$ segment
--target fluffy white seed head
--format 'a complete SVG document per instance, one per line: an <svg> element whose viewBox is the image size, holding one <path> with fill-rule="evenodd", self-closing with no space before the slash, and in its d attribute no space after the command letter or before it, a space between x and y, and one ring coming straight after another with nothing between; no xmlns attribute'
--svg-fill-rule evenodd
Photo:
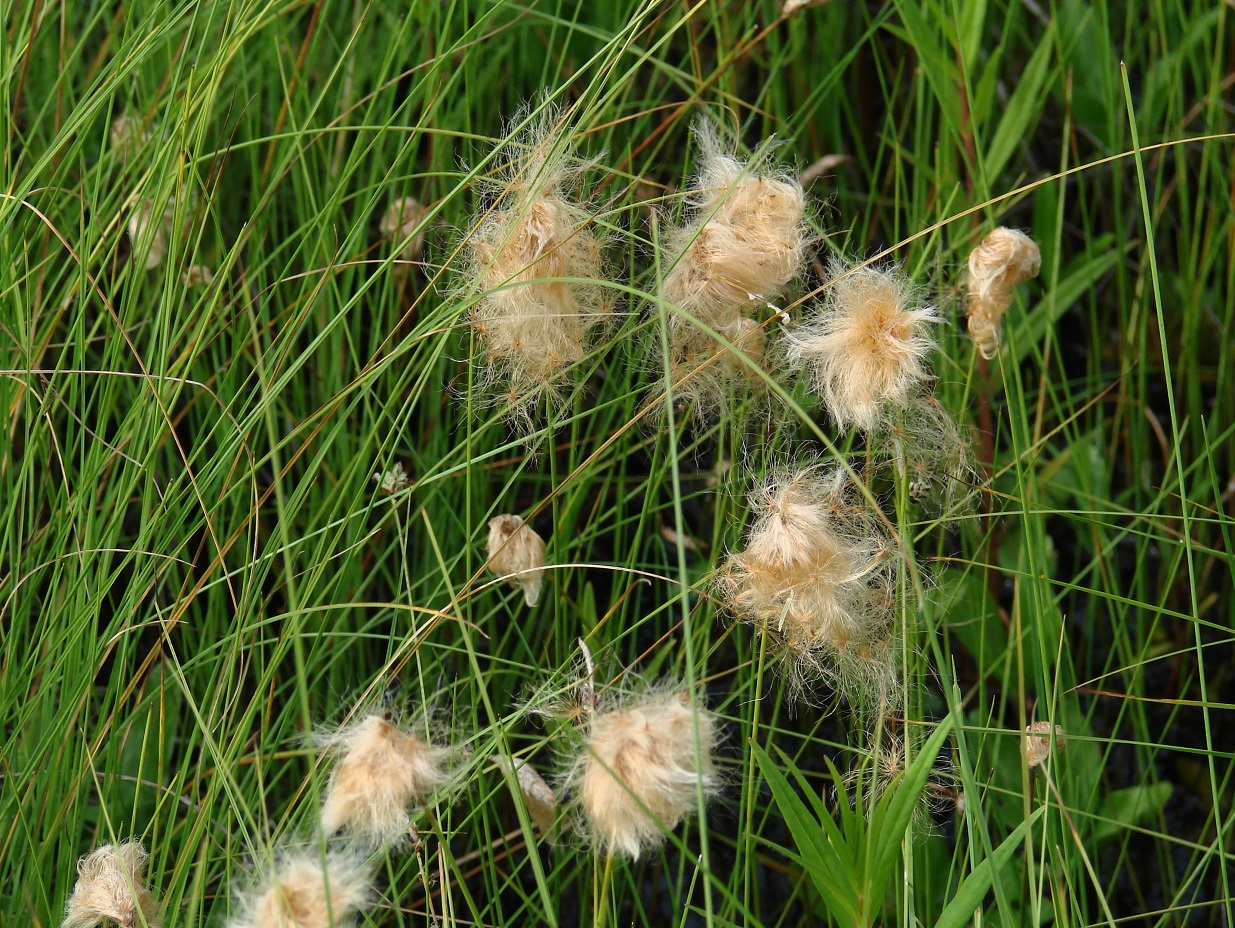
<svg viewBox="0 0 1235 928"><path fill-rule="evenodd" d="M522 589L526 603L529 607L537 604L543 584L544 567L546 562L546 545L540 535L519 516L511 514L501 514L489 520L488 549L488 568L499 576L507 576L511 585Z"/></svg>
<svg viewBox="0 0 1235 928"><path fill-rule="evenodd" d="M301 852L286 857L266 881L240 900L241 914L227 923L227 928L346 928L354 924L354 915L368 903L371 893L370 875L362 862L356 857L336 853L328 854L324 869L320 856L314 852Z"/></svg>
<svg viewBox="0 0 1235 928"><path fill-rule="evenodd" d="M660 844L666 833L697 807L699 790L711 797L720 790L712 756L719 733L714 715L693 705L685 694L664 691L647 694L593 715L589 723L586 747L575 760L568 775L569 784L583 812L583 827L590 840L606 855L625 855L636 860L642 852Z"/></svg>
<svg viewBox="0 0 1235 928"><path fill-rule="evenodd" d="M452 753L450 748L431 744L425 739L405 731L378 715L371 715L320 740L337 757L327 788L321 811L322 828L328 835L341 828L363 841L377 844L397 842L408 834L411 810L423 806L433 792L447 785L452 777L448 764Z"/></svg>
<svg viewBox="0 0 1235 928"><path fill-rule="evenodd" d="M502 146L505 159L493 188L493 203L479 215L464 244L470 292L477 294L471 320L492 382L504 398L508 414L517 422L530 422L530 410L540 398L560 399L565 393L564 371L584 357L589 335L613 308L601 282L605 279L604 240L590 214L574 199L589 163L580 160L562 134L560 113L548 107L543 115Z"/></svg>
<svg viewBox="0 0 1235 928"><path fill-rule="evenodd" d="M1032 768L1040 765L1051 757L1051 737L1053 732L1055 748L1062 752L1066 747L1065 731L1060 725L1052 725L1049 721L1038 721L1027 726L1023 740L1023 749L1026 765Z"/></svg>
<svg viewBox="0 0 1235 928"><path fill-rule="evenodd" d="M104 845L79 860L77 881L66 905L65 917L60 928L86 928L108 922L127 928L157 928L161 923L157 915L157 903L145 884L144 869L148 855L140 842L133 841L114 845Z"/></svg>
<svg viewBox="0 0 1235 928"><path fill-rule="evenodd" d="M900 270L834 265L833 278L822 308L789 337L786 353L792 364L806 371L839 428L855 426L869 433L880 426L888 409L906 406L928 374L927 359L935 344L929 330L938 319L932 307L919 305L915 291Z"/></svg>
<svg viewBox="0 0 1235 928"><path fill-rule="evenodd" d="M1034 241L1022 232L1000 226L990 232L969 255L966 285L966 305L969 334L983 356L989 360L997 354L1001 340L1002 318L1013 300L1013 287L1038 275L1041 261L1040 250Z"/></svg>
<svg viewBox="0 0 1235 928"><path fill-rule="evenodd" d="M843 472L814 465L776 472L753 493L751 503L756 518L743 549L731 555L719 571L719 592L730 612L771 638L774 654L783 659L793 693L802 693L814 679L827 678L852 702L860 695L872 695L887 703L893 702L895 679L891 625L894 606L894 560L892 544L880 526L875 512L847 488Z"/></svg>

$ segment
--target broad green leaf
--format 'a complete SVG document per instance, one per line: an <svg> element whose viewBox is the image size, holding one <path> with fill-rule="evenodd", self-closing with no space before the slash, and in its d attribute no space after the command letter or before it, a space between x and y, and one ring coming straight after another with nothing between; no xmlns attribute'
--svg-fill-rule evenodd
<svg viewBox="0 0 1235 928"><path fill-rule="evenodd" d="M1104 797L1097 814L1103 820L1095 823L1091 837L1099 843L1115 837L1127 827L1134 826L1160 813L1173 792L1173 784L1167 780L1153 784L1134 786L1114 791Z"/></svg>
<svg viewBox="0 0 1235 928"><path fill-rule="evenodd" d="M953 898L944 909L936 923L934 928L962 928L972 920L975 912L979 908L997 873L1002 870L1022 843L1027 827L1033 825L1043 813L1046 807L1041 805L1031 815L1028 821L1022 821L1003 842L964 879Z"/></svg>

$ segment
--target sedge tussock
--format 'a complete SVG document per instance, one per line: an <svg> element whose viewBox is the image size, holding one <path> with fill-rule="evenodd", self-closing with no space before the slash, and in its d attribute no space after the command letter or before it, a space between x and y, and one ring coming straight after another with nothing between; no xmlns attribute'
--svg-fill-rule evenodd
<svg viewBox="0 0 1235 928"><path fill-rule="evenodd" d="M718 794L720 785L712 757L719 733L715 715L692 704L689 695L665 687L599 710L588 721L585 748L575 757L566 780L583 813L582 827L589 840L607 856L624 855L634 859L662 842L665 834L696 808L700 789L707 798Z"/></svg>
<svg viewBox="0 0 1235 928"><path fill-rule="evenodd" d="M517 514L501 514L489 520L487 568L500 577L507 577L511 585L520 588L523 592L526 605L530 607L537 605L543 584L544 568L546 561L546 546L542 537Z"/></svg>
<svg viewBox="0 0 1235 928"><path fill-rule="evenodd" d="M729 154L715 127L701 119L694 130L700 153L699 167L691 186L688 222L666 232L659 295L671 308L669 325L671 366L679 398L698 409L705 417L761 383L762 379L738 355L743 353L758 369L765 366L766 335L761 325L743 313L771 302L799 274L806 254L805 194L797 178L787 172L764 170Z"/></svg>
<svg viewBox="0 0 1235 928"><path fill-rule="evenodd" d="M65 916L60 928L89 928L104 922L112 922L125 928L157 928L161 923L157 916L157 902L145 884L144 869L148 856L141 842L132 841L114 845L104 845L78 860L78 878L67 902Z"/></svg>
<svg viewBox="0 0 1235 928"><path fill-rule="evenodd" d="M583 359L590 335L613 309L605 290L604 239L593 218L576 198L590 163L579 158L563 135L559 111L549 107L524 130L502 144L500 155L504 160L491 190L490 205L482 211L466 237L464 252L469 291L476 295L471 321L493 388L503 397L508 418L519 424L530 426L531 412L542 398L551 404L560 403L571 385L564 376L570 367Z"/></svg>
<svg viewBox="0 0 1235 928"><path fill-rule="evenodd" d="M965 304L968 317L968 332L983 357L990 360L998 353L1001 340L1002 318L1013 300L1013 287L1039 275L1041 259L1040 250L1035 242L1022 232L1001 226L990 232L969 255Z"/></svg>
<svg viewBox="0 0 1235 928"><path fill-rule="evenodd" d="M1048 721L1037 721L1026 727L1023 743L1023 749L1026 765L1031 768L1041 765L1051 756L1053 735L1055 749L1061 753L1066 747L1065 732L1063 728Z"/></svg>
<svg viewBox="0 0 1235 928"><path fill-rule="evenodd" d="M791 365L806 371L836 424L843 429L854 426L867 433L877 430L891 409L906 407L929 374L926 359L936 345L928 329L939 320L933 308L919 304L918 294L903 273L896 268L852 267L837 263L832 267L833 278L818 314L791 333L785 350Z"/></svg>
<svg viewBox="0 0 1235 928"><path fill-rule="evenodd" d="M880 526L875 512L848 489L844 473L815 464L774 473L752 494L751 503L757 519L747 535L745 547L729 557L718 573L719 592L729 611L770 638L774 653L783 660L793 694L804 694L809 683L823 677L853 704L869 694L890 703L896 688L891 631L894 608L895 568L891 542Z"/></svg>
<svg viewBox="0 0 1235 928"><path fill-rule="evenodd" d="M354 924L354 915L368 903L371 895L371 883L368 870L358 857L342 853L331 853L326 856L325 867L318 853L305 851L286 855L275 872L264 882L240 900L241 913L226 924L228 928L345 928Z"/></svg>
<svg viewBox="0 0 1235 928"><path fill-rule="evenodd" d="M374 714L320 739L320 743L337 757L327 788L321 811L322 828L328 834L345 828L353 837L376 844L395 843L408 834L411 810L424 805L432 793L448 784L453 777L448 765L453 752L451 748L433 744L402 729L379 715Z"/></svg>

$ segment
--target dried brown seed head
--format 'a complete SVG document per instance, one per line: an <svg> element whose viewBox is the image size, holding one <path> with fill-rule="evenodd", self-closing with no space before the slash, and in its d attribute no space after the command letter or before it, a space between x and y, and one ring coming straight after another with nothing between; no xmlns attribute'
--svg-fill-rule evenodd
<svg viewBox="0 0 1235 928"><path fill-rule="evenodd" d="M1051 755L1051 737L1053 732L1055 745L1058 751L1065 750L1066 742L1064 729L1058 725L1053 725L1047 721L1037 721L1026 727L1026 732L1022 742L1026 765L1031 768L1038 766L1045 762Z"/></svg>
<svg viewBox="0 0 1235 928"><path fill-rule="evenodd" d="M399 259L405 261L414 261L420 258L425 242L425 233L423 228L417 230L428 211L426 207L413 197L400 197L394 199L389 203L380 220L379 229L383 238L390 240L397 244L405 242L399 253Z"/></svg>
<svg viewBox="0 0 1235 928"><path fill-rule="evenodd" d="M511 514L503 514L490 519L488 539L488 567L495 575L508 577L511 585L519 587L523 590L525 601L528 606L536 606L542 589L546 552L545 541L521 517Z"/></svg>
<svg viewBox="0 0 1235 928"><path fill-rule="evenodd" d="M991 359L997 354L1001 340L1002 318L1012 301L1014 286L1038 275L1041 261L1040 249L1032 239L1017 230L1000 227L991 231L969 255L966 303L969 333L984 358Z"/></svg>

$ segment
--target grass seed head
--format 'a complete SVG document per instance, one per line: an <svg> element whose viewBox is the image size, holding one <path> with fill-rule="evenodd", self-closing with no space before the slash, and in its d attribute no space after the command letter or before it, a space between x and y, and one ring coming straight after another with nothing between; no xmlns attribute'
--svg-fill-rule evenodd
<svg viewBox="0 0 1235 928"><path fill-rule="evenodd" d="M1027 726L1023 742L1023 748L1026 765L1031 768L1038 766L1048 760L1051 754L1051 737L1053 731L1055 747L1061 752L1066 748L1065 730L1060 725L1053 725L1047 721L1038 721Z"/></svg>
<svg viewBox="0 0 1235 928"><path fill-rule="evenodd" d="M666 831L675 827L697 804L699 788L709 797L720 790L712 756L718 735L715 716L703 709L692 706L687 695L663 690L630 700L593 715L588 726L586 747L573 764L567 780L582 809L585 829L591 841L608 856L622 854L634 859L661 842Z"/></svg>
<svg viewBox="0 0 1235 928"><path fill-rule="evenodd" d="M132 841L114 845L103 845L79 860L77 881L66 905L65 917L60 928L89 928L104 922L112 922L124 928L158 928L157 903L145 884L144 868L148 855L140 842Z"/></svg>
<svg viewBox="0 0 1235 928"><path fill-rule="evenodd" d="M453 777L448 765L452 751L449 747L436 746L399 728L379 715L369 715L358 722L322 739L323 743L337 755L321 810L322 828L328 834L344 828L363 841L379 844L397 842L408 834L411 810L424 805L432 793L448 784Z"/></svg>
<svg viewBox="0 0 1235 928"><path fill-rule="evenodd" d="M346 928L354 923L354 915L368 903L371 893L370 875L358 857L337 853L327 855L324 869L318 853L302 852L286 857L268 881L242 900L242 914L228 923L227 928Z"/></svg>
<svg viewBox="0 0 1235 928"><path fill-rule="evenodd" d="M969 255L966 302L969 334L983 356L989 360L997 354L1001 342L1002 317L1012 303L1014 286L1038 275L1041 261L1040 250L1033 240L1020 231L999 227L990 232Z"/></svg>
<svg viewBox="0 0 1235 928"><path fill-rule="evenodd" d="M396 243L406 242L398 254L399 259L405 261L414 261L420 258L425 242L425 233L423 228L417 230L427 212L426 207L412 197L399 197L392 200L384 212L379 224L379 229L382 237Z"/></svg>
<svg viewBox="0 0 1235 928"><path fill-rule="evenodd" d="M839 428L854 426L869 433L881 425L887 409L906 406L928 374L927 359L935 344L928 328L939 319L931 307L918 304L917 295L904 274L894 268L847 267L837 263L824 305L815 317L791 334L786 352L792 365L806 370Z"/></svg>
<svg viewBox="0 0 1235 928"><path fill-rule="evenodd" d="M888 662L877 658L889 637L895 598L887 593L895 585L892 548L873 511L847 489L842 471L812 465L775 472L753 493L751 503L757 519L748 534L745 548L731 555L719 571L719 592L730 612L770 637L784 663L793 694L803 694L811 681L824 677L851 700L872 690L876 682L885 690L893 687L885 672Z"/></svg>
<svg viewBox="0 0 1235 928"><path fill-rule="evenodd" d="M522 588L526 604L530 607L537 604L543 584L544 567L546 562L546 545L540 535L518 515L504 514L493 517L489 522L488 547L488 568L499 576L508 576L511 585Z"/></svg>
<svg viewBox="0 0 1235 928"><path fill-rule="evenodd" d="M692 185L692 219L666 236L666 272L661 283L661 297L715 329L735 327L741 309L775 298L801 270L806 250L805 193L794 175L761 171L729 154L714 126L702 119L694 127L700 154L699 169ZM692 325L688 320L675 320L675 324Z"/></svg>
<svg viewBox="0 0 1235 928"><path fill-rule="evenodd" d="M589 163L578 158L564 136L559 112L548 106L543 114L502 146L505 159L493 188L490 206L481 212L466 238L464 252L470 292L477 294L471 318L491 381L499 395L504 393L509 417L530 425L530 412L541 397L560 402L567 388L562 373L584 357L589 334L613 309L602 284L605 278L604 240L590 214L574 199Z"/></svg>
<svg viewBox="0 0 1235 928"><path fill-rule="evenodd" d="M542 834L552 836L556 830L558 815L558 798L554 791L533 766L524 759L501 755L495 755L492 759L499 767L514 774L531 820Z"/></svg>

